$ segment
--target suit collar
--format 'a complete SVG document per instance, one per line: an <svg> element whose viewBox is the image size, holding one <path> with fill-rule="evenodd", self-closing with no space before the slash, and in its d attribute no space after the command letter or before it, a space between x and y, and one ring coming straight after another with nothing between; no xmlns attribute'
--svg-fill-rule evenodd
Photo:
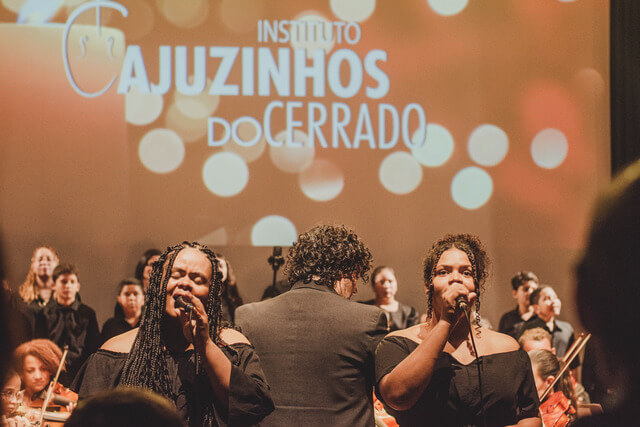
<svg viewBox="0 0 640 427"><path fill-rule="evenodd" d="M336 293L334 289L331 289L324 285L319 284L313 281L309 282L310 283L297 282L292 285L291 290L306 288L312 289L324 292L329 292L338 295L337 292Z"/></svg>

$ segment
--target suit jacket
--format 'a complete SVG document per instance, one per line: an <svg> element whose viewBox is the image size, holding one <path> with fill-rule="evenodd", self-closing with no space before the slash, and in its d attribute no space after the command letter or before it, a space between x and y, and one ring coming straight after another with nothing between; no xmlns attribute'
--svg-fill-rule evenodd
<svg viewBox="0 0 640 427"><path fill-rule="evenodd" d="M374 355L377 345L386 333L387 321L383 311L378 308L349 301L323 285L296 283L291 290L272 299L239 307L236 312L236 323L255 347L271 390L276 409L260 424L266 426L374 426L372 399L374 380Z"/></svg>

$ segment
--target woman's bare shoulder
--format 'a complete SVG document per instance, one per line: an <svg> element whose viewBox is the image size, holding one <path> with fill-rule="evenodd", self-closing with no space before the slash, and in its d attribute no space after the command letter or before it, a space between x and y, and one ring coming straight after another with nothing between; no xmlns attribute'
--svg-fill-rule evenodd
<svg viewBox="0 0 640 427"><path fill-rule="evenodd" d="M491 348L491 353L498 353L514 351L519 349L520 347L518 343L514 338L510 336L490 329L482 328L480 333L485 336L482 338L485 339L487 344L489 344Z"/></svg>
<svg viewBox="0 0 640 427"><path fill-rule="evenodd" d="M136 328L116 336L106 341L101 347L101 349L120 353L128 353L130 352L138 332L138 328Z"/></svg>

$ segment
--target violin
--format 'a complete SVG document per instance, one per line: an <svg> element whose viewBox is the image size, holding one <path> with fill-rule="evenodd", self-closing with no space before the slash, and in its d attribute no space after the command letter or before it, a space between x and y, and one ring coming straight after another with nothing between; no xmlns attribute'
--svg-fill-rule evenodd
<svg viewBox="0 0 640 427"><path fill-rule="evenodd" d="M64 423L69 417L78 400L78 395L58 382L58 379L66 358L69 347L65 346L63 354L55 376L46 389L34 396L30 407L22 408L18 408L19 414L29 419L34 426L53 427L62 427Z"/></svg>
<svg viewBox="0 0 640 427"><path fill-rule="evenodd" d="M547 398L540 406L540 412L542 416L543 425L546 427L565 427L576 418L577 411L572 405L570 399L565 396L562 391L556 391Z"/></svg>
<svg viewBox="0 0 640 427"><path fill-rule="evenodd" d="M578 338L567 352L561 361L562 365L558 373L542 394L540 399L541 403L539 408L544 427L565 427L575 420L577 415L577 410L572 404L571 400L561 391L557 391L552 394L550 394L558 380L564 375L572 362L582 350L592 335L581 334Z"/></svg>

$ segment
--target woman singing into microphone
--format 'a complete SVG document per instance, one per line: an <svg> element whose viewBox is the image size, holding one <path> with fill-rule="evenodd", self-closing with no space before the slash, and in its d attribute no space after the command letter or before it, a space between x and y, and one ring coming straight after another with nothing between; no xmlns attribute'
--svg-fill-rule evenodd
<svg viewBox="0 0 640 427"><path fill-rule="evenodd" d="M273 403L258 358L248 340L239 332L221 327L221 279L215 254L208 247L195 243L185 242L167 249L153 265L141 327L109 339L85 364L76 378L74 387L82 398L119 385L147 389L163 395L174 402L180 414L189 425L200 426L254 425L273 410Z"/></svg>
<svg viewBox="0 0 640 427"><path fill-rule="evenodd" d="M447 235L432 246L424 261L424 272L427 300L427 322L389 334L379 345L376 354L377 395L401 426L539 426L537 393L528 356L513 338L478 326L480 294L486 279L489 259L478 237L466 234ZM473 319L470 326L468 318Z"/></svg>

